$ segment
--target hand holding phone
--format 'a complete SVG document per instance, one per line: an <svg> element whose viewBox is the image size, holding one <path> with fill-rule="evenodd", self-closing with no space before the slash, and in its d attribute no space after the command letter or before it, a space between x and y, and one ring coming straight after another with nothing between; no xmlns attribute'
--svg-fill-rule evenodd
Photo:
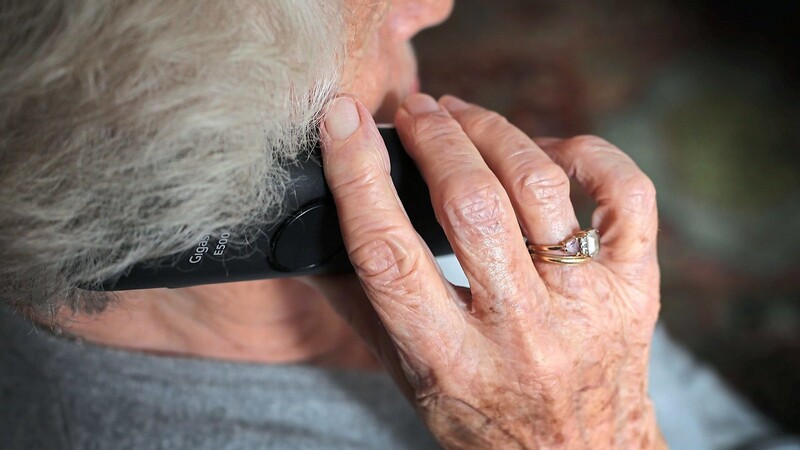
<svg viewBox="0 0 800 450"><path fill-rule="evenodd" d="M387 167L389 157L364 106L346 96L337 99L326 121L324 168L337 207L345 246L358 276L310 279L373 349L415 405L426 425L445 448L665 448L646 389L648 352L659 307L659 281L656 254L657 217L653 184L621 150L596 137L533 140L496 113L448 96L438 101L417 93L406 99L395 120L400 136L427 183L437 215L469 281L469 290L448 284L404 212L405 203L396 196ZM563 265L545 260L532 260L525 237L534 244L554 245L581 230L569 198L569 173L598 201L593 226L601 231L603 250L584 265Z"/></svg>

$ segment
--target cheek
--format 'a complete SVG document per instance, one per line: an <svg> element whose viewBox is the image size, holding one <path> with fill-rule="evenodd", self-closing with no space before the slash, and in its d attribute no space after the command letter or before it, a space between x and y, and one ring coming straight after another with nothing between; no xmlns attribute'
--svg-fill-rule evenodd
<svg viewBox="0 0 800 450"><path fill-rule="evenodd" d="M393 63L390 52L380 51L379 42L375 42L369 49L364 49L359 53L348 58L345 66L342 90L359 98L371 112L375 113L382 102L387 90Z"/></svg>
<svg viewBox="0 0 800 450"><path fill-rule="evenodd" d="M409 40L398 37L395 23L397 14L389 14L389 10L376 15L376 22L369 32L355 38L362 44L351 51L344 67L342 90L359 98L374 115L380 111L383 121L391 121L400 101L414 89L417 71L416 60Z"/></svg>

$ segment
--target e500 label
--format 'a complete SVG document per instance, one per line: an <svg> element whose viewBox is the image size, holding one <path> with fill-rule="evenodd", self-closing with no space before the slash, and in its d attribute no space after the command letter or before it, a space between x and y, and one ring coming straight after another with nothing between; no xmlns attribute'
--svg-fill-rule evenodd
<svg viewBox="0 0 800 450"><path fill-rule="evenodd" d="M215 243L211 241L211 235L205 235L197 245L193 252L189 257L189 263L194 264L200 263L205 255L209 252L215 256L220 257L224 256L230 237L230 233L225 232L220 235L219 239Z"/></svg>

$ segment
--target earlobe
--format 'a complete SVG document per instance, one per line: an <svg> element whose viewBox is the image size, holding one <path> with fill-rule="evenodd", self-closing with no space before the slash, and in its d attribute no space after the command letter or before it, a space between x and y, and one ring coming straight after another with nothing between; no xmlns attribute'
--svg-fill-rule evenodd
<svg viewBox="0 0 800 450"><path fill-rule="evenodd" d="M396 0L391 3L390 15L387 19L394 35L397 40L403 41L408 40L421 31L427 28L435 26L446 20L451 14L454 4L454 0Z"/></svg>

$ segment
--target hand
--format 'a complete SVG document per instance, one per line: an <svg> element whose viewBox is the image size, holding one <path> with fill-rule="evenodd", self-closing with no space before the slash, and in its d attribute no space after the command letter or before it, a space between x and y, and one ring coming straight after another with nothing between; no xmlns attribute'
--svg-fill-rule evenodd
<svg viewBox="0 0 800 450"><path fill-rule="evenodd" d="M399 134L428 184L436 213L470 282L470 290L450 285L442 276L430 252L409 223L390 180L388 156L369 112L351 97L338 98L323 127L325 175L336 202L345 244L360 283L331 277L315 281L384 362L439 441L447 448L654 448L664 446L647 393L647 364L651 339L659 308L659 272L656 255L657 214L653 184L627 156L605 141L592 137L532 140L498 114L447 96L438 102L418 93L407 99L395 118ZM523 236L538 244L557 243L581 229L569 200L569 174L598 202L592 224L602 235L602 252L590 262L575 267L531 260Z"/></svg>

